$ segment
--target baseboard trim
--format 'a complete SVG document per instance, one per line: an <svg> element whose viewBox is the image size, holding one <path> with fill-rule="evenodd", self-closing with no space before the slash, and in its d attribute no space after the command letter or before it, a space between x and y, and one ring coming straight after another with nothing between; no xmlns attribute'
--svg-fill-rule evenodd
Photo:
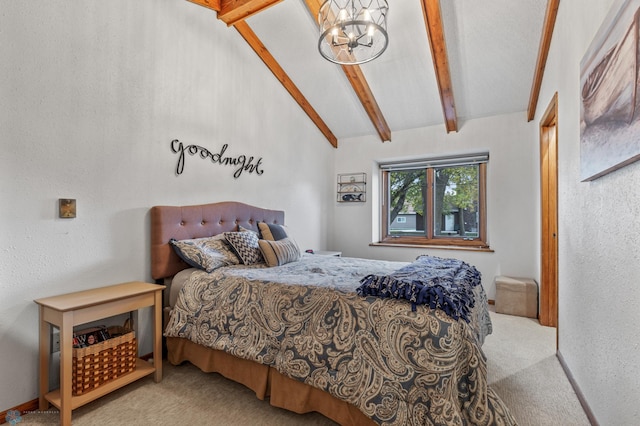
<svg viewBox="0 0 640 426"><path fill-rule="evenodd" d="M19 411L21 415L26 414L24 413L36 411L39 409L39 400L37 397L36 399L26 402L17 406L4 411L0 412L0 424L6 423L6 419L8 411Z"/></svg>
<svg viewBox="0 0 640 426"><path fill-rule="evenodd" d="M573 389L589 421L592 426L600 426L596 419L593 413L582 392L576 382L573 376L560 351L557 350L556 354L561 366Z"/></svg>

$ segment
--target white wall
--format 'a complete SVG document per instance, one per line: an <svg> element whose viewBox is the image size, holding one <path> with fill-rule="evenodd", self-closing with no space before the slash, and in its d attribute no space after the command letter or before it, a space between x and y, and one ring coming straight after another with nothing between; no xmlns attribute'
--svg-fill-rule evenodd
<svg viewBox="0 0 640 426"><path fill-rule="evenodd" d="M537 125L527 122L525 112L512 114L461 122L459 132L447 134L442 125L393 133L392 142L384 144L374 137L365 137L342 140L335 164L335 173L366 172L368 179L366 203L335 203L335 224L330 245L332 249L342 251L345 256L411 261L419 254L460 258L476 266L483 276L483 282L489 298L495 298L494 276L499 275L521 276L539 279L539 205L537 200L539 191L539 159L536 137ZM370 246L371 241L378 241L378 161L396 158L427 156L442 153L455 153L474 152L488 150L490 155L487 172L487 222L489 243L493 252L486 252Z"/></svg>
<svg viewBox="0 0 640 426"><path fill-rule="evenodd" d="M621 1L616 0L562 0L560 6L536 117L538 122L552 96L557 90L559 106L559 291L559 349L599 424L604 425L634 425L640 423L640 407L638 403L640 392L640 309L640 247L637 230L640 223L640 163L635 163L591 182L580 182L580 61L611 8L619 9Z"/></svg>
<svg viewBox="0 0 640 426"><path fill-rule="evenodd" d="M334 181L325 171L332 169L334 150L235 30L217 20L214 12L185 1L125 0L102 2L77 0L38 2L2 1L0 12L0 154L1 235L4 243L0 253L0 412L37 397L38 361L36 298L132 280L150 280L148 212L153 204L176 205L235 200L287 211L287 221L302 248L326 248L330 209L327 202L334 195ZM216 150L228 143L227 155L245 154L263 158L264 175L246 174L234 180L233 169L188 156L183 175L175 176L177 156L169 150L172 138ZM77 198L77 219L57 219L57 198ZM150 342L142 336L141 353L150 353Z"/></svg>

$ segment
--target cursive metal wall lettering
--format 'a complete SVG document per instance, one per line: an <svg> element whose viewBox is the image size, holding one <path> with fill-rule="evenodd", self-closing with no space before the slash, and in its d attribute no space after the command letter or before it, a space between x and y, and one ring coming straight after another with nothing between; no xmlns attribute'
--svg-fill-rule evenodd
<svg viewBox="0 0 640 426"><path fill-rule="evenodd" d="M236 157L225 156L225 152L228 148L228 144L224 144L218 153L214 153L203 147L196 145L186 145L176 139L171 142L171 151L179 155L175 173L179 175L183 173L185 164L185 152L191 156L198 155L203 159L209 158L215 164L224 165L237 166L233 176L238 179L245 170L248 173L255 173L262 176L263 172L261 167L262 163L262 158L256 159L254 164L254 156L248 157L244 155L240 155Z"/></svg>

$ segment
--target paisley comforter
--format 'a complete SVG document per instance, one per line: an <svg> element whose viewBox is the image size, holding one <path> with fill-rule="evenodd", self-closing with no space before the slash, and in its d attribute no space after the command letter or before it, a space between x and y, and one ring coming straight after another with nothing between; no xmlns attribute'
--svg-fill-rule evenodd
<svg viewBox="0 0 640 426"><path fill-rule="evenodd" d="M453 319L441 310L418 304L412 312L412 304L406 300L363 297L355 292L362 278L370 274L389 275L406 263L311 255L303 255L302 260L270 269L262 265L239 265L221 268L210 273L195 270L180 292L165 331L166 336L185 338L204 346L274 367L282 374L323 390L357 407L380 425L465 425L516 424L503 403L487 385L485 357L480 348L491 327L484 290L481 285L473 287L477 302L469 314L470 322Z"/></svg>

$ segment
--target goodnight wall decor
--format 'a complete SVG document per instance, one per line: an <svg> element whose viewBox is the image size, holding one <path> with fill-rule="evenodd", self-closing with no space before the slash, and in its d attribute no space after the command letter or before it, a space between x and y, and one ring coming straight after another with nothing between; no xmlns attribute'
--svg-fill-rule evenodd
<svg viewBox="0 0 640 426"><path fill-rule="evenodd" d="M247 156L243 154L234 157L225 154L228 148L228 144L224 144L218 152L213 152L201 146L193 144L185 145L177 139L171 141L171 149L173 153L178 154L178 159L175 171L177 176L182 174L185 169L186 155L194 156L198 155L201 159L208 159L214 164L235 167L233 177L237 179L245 172L259 175L263 175L262 162L262 158L256 158L253 156Z"/></svg>

